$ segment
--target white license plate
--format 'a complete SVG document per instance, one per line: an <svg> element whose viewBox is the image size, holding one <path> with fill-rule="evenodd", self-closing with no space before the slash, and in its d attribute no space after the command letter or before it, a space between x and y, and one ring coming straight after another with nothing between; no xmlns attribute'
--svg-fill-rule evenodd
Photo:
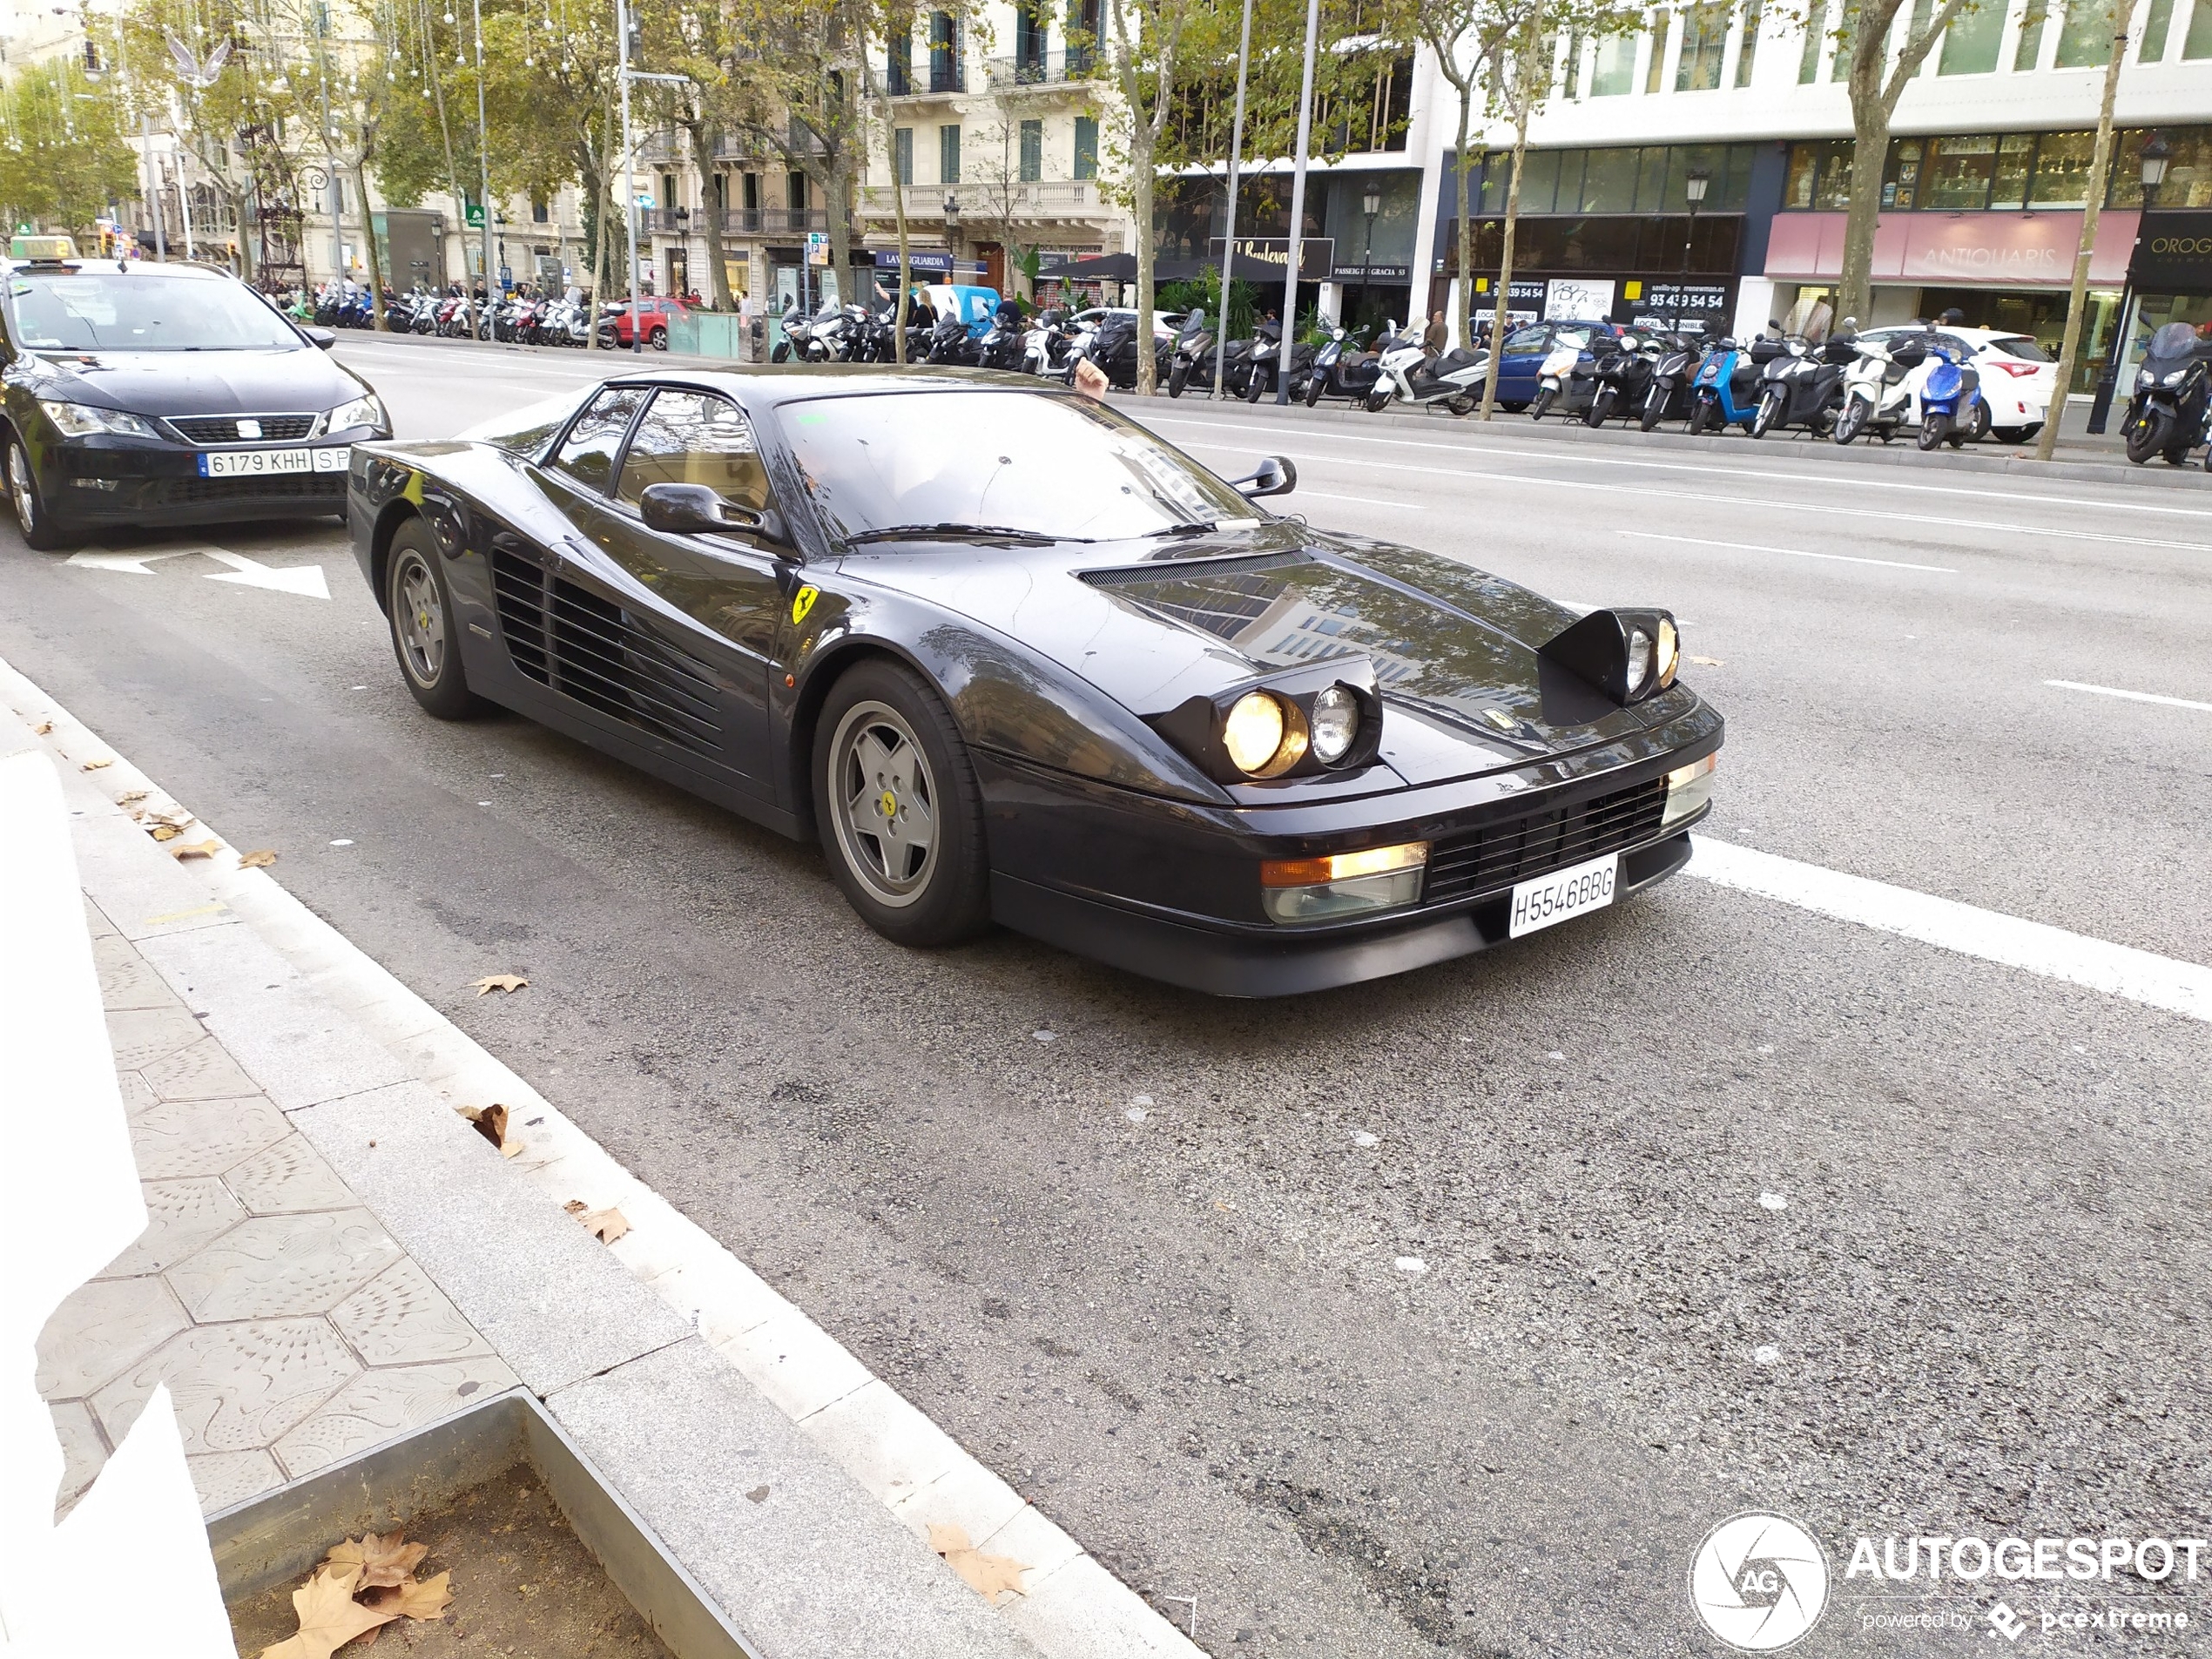
<svg viewBox="0 0 2212 1659"><path fill-rule="evenodd" d="M1555 925L1588 912L1611 905L1615 893L1618 859L1616 853L1518 884L1513 888L1509 937L1517 937Z"/></svg>
<svg viewBox="0 0 2212 1659"><path fill-rule="evenodd" d="M219 477L339 472L347 469L350 450L343 448L294 448L203 453L198 459L200 476Z"/></svg>

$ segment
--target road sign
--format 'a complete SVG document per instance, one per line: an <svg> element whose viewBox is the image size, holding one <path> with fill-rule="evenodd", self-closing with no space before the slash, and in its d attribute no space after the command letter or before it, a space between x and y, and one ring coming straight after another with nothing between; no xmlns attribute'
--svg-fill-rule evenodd
<svg viewBox="0 0 2212 1659"><path fill-rule="evenodd" d="M806 234L806 253L807 264L826 267L829 261L829 239L826 233L814 232Z"/></svg>
<svg viewBox="0 0 2212 1659"><path fill-rule="evenodd" d="M655 205L655 199L650 192L639 192L634 196L634 204L637 208L651 210Z"/></svg>
<svg viewBox="0 0 2212 1659"><path fill-rule="evenodd" d="M464 211L465 223L469 228L482 229L485 223L485 208L480 204L470 203L466 206Z"/></svg>

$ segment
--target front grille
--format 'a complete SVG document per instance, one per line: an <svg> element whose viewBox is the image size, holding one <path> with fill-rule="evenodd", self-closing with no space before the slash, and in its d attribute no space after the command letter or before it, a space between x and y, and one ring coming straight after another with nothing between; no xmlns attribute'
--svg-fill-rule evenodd
<svg viewBox="0 0 2212 1659"><path fill-rule="evenodd" d="M344 501L347 476L343 472L280 475L219 478L178 477L162 480L157 493L161 504L177 505L240 501L296 501L331 505Z"/></svg>
<svg viewBox="0 0 2212 1659"><path fill-rule="evenodd" d="M1492 824L1462 835L1440 840L1432 846L1423 902L1436 904L1508 887L1520 881L1636 845L1657 833L1665 808L1667 785L1664 777L1561 808Z"/></svg>
<svg viewBox="0 0 2212 1659"><path fill-rule="evenodd" d="M516 552L496 547L491 556L496 607L510 658L523 675L650 735L701 755L718 755L721 748L716 686L708 665L646 633L619 607L543 569Z"/></svg>
<svg viewBox="0 0 2212 1659"><path fill-rule="evenodd" d="M201 445L230 444L243 442L293 442L309 437L321 417L312 413L249 415L166 416L167 423L192 443ZM259 421L260 438L241 438L238 422L247 420Z"/></svg>

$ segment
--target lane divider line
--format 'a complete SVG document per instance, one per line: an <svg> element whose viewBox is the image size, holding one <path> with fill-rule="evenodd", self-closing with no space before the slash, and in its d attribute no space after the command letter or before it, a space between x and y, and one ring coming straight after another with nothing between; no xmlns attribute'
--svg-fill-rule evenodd
<svg viewBox="0 0 2212 1659"><path fill-rule="evenodd" d="M1817 914L2212 1023L2212 968L2093 938L2058 927L1695 834L1695 854L1683 872L1716 885L1756 894Z"/></svg>
<svg viewBox="0 0 2212 1659"><path fill-rule="evenodd" d="M2169 696L2056 679L2042 682L2047 686L2081 692L2212 713L2212 702L2197 701Z"/></svg>
<svg viewBox="0 0 2212 1659"><path fill-rule="evenodd" d="M1383 501L1316 490L1300 490L1301 495L1317 498L1398 510L1426 511L1425 506L1411 502Z"/></svg>
<svg viewBox="0 0 2212 1659"><path fill-rule="evenodd" d="M1957 569L1861 556L1839 555L1755 544L1748 544L1656 533L1621 530L1615 533L1634 538L1673 543L1701 547L1710 547L1753 551L1818 560L1885 567L1933 573L1958 574Z"/></svg>

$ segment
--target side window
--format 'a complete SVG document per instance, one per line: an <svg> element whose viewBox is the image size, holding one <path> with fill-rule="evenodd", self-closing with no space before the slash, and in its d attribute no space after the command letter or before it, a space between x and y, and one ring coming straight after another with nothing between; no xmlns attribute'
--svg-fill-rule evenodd
<svg viewBox="0 0 2212 1659"><path fill-rule="evenodd" d="M1541 326L1521 327L1507 336L1503 349L1509 352L1529 352L1541 348L1546 340L1546 330Z"/></svg>
<svg viewBox="0 0 2212 1659"><path fill-rule="evenodd" d="M731 503L758 511L771 504L767 481L750 422L730 400L711 393L685 389L659 390L636 433L623 464L617 495L623 501L636 505L647 486L665 482L707 485Z"/></svg>
<svg viewBox="0 0 2212 1659"><path fill-rule="evenodd" d="M555 457L553 466L591 490L604 492L612 480L614 462L626 429L646 394L643 388L617 388L602 392L577 420Z"/></svg>

